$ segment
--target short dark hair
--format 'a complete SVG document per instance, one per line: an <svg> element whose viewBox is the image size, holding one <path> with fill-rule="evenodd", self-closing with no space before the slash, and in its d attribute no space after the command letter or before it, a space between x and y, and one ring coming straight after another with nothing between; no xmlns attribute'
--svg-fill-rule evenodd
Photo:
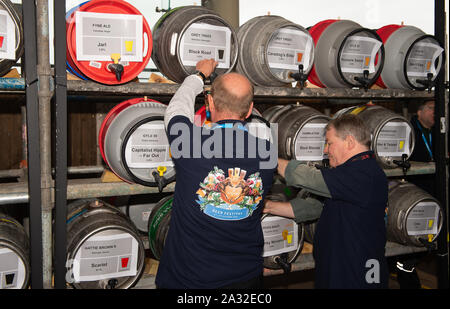
<svg viewBox="0 0 450 309"><path fill-rule="evenodd" d="M419 111L423 110L428 103L435 103L435 101L433 100L426 100L424 101L420 101L418 107L417 106L417 111L421 110Z"/></svg>
<svg viewBox="0 0 450 309"><path fill-rule="evenodd" d="M336 130L336 134L339 138L344 139L349 135L353 136L357 141L359 143L370 148L371 142L371 135L370 131L364 123L359 116L352 114L344 114L334 119L330 120L326 127L327 132L332 127Z"/></svg>
<svg viewBox="0 0 450 309"><path fill-rule="evenodd" d="M229 112L237 115L241 118L244 118L248 112L250 108L251 103L253 100L254 87L250 82L250 89L245 95L241 96L237 96L232 93L226 89L222 80L224 75L219 75L214 81L211 87L211 94L214 100L214 104L217 110L221 112L225 110Z"/></svg>

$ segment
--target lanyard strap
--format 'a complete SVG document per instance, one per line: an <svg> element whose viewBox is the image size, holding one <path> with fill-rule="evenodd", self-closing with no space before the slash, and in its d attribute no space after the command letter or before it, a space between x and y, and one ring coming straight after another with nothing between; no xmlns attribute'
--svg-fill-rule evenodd
<svg viewBox="0 0 450 309"><path fill-rule="evenodd" d="M234 123L225 123L223 124L216 124L212 127L210 128L213 130L220 128L232 128L234 127ZM244 131L248 131L248 129L241 124L239 123L237 127L239 129Z"/></svg>
<svg viewBox="0 0 450 309"><path fill-rule="evenodd" d="M418 127L421 132L421 135L427 149L430 156L431 160L433 160L433 156L431 148L432 144L432 136L430 131L429 136L429 144L425 136L422 126L421 126L419 121L417 118L417 123Z"/></svg>

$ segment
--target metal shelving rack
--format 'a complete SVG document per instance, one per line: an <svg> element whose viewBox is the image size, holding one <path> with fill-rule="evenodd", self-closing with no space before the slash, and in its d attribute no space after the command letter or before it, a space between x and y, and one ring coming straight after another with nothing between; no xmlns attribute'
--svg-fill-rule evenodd
<svg viewBox="0 0 450 309"><path fill-rule="evenodd" d="M0 204L28 203L30 211L31 261L32 274L31 281L31 288L52 288L52 274L54 274L54 288L65 288L66 226L67 200L81 198L156 193L159 189L124 182L112 183L103 183L97 178L89 179L67 180L67 173L74 170L83 171L89 170L102 171L104 166L82 167L67 167L67 96L74 94L78 95L95 96L99 94L115 96L150 96L158 98L170 98L180 86L167 84L130 83L126 85L108 86L89 81L68 81L66 77L65 1L54 0L55 50L55 77L51 74L48 48L48 0L23 0L23 7L25 42L25 78L10 81L12 86L0 89L1 93L26 94L28 146L28 182L0 184ZM436 120L445 117L445 96L444 71L438 77L434 92L391 89L373 90L343 89L314 89L255 87L255 103L273 101L294 102L299 99L342 100L362 99L373 100L399 100L405 102L410 100L436 98ZM436 163L413 163L407 175L420 174L435 174L439 194L438 198L445 207L445 218L437 249L440 269L439 287L448 287L448 204L447 189L448 185L446 147L447 132L442 133L439 127L435 126L433 138L436 142ZM444 0L435 0L435 33L440 43L444 46L445 30ZM424 251L424 248L414 248L388 243L387 248L388 256ZM306 255L293 265L293 270L311 269L314 265L310 255ZM56 132L50 132L50 99L55 97ZM54 134L56 143L54 177L52 176L50 142ZM388 177L403 176L402 169L385 170ZM173 192L175 185L173 182L164 188L164 192ZM3 171L9 175L22 174L21 170ZM55 217L52 218L52 208L55 208ZM281 272L271 270L270 274L276 274Z"/></svg>

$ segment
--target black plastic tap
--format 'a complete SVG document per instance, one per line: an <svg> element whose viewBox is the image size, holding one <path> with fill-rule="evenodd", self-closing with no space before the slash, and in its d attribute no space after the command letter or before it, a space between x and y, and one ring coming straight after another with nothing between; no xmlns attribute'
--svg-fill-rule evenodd
<svg viewBox="0 0 450 309"><path fill-rule="evenodd" d="M115 288L117 285L118 284L118 280L114 278L109 280L108 280L107 284L105 288L108 289L115 289Z"/></svg>
<svg viewBox="0 0 450 309"><path fill-rule="evenodd" d="M405 176L408 170L411 166L410 162L407 159L406 161L407 156L406 154L402 154L402 160L393 160L393 163L397 165L398 166L403 168L403 172Z"/></svg>
<svg viewBox="0 0 450 309"><path fill-rule="evenodd" d="M437 244L436 246L436 242L433 242L423 238L418 238L418 239L428 251L436 250Z"/></svg>
<svg viewBox="0 0 450 309"><path fill-rule="evenodd" d="M431 90L435 83L432 79L433 78L433 74L432 73L428 73L427 75L427 79L423 80L419 79L416 80L416 82L425 86L428 91L428 93L431 93Z"/></svg>
<svg viewBox="0 0 450 309"><path fill-rule="evenodd" d="M275 257L274 260L283 270L285 274L289 273L291 270L291 264L287 261L288 257L288 253L284 253L280 255Z"/></svg>
<svg viewBox="0 0 450 309"><path fill-rule="evenodd" d="M108 64L108 69L114 73L115 73L117 81L119 81L120 83L124 70L124 68L122 64L118 63L112 63Z"/></svg>
<svg viewBox="0 0 450 309"><path fill-rule="evenodd" d="M364 70L363 73L363 77L355 76L354 78L367 92L370 82L372 81L367 77L369 76L369 72L368 70Z"/></svg>
<svg viewBox="0 0 450 309"><path fill-rule="evenodd" d="M113 53L112 55L111 53L111 58L113 62L113 63L108 64L107 68L112 72L115 73L117 81L119 81L120 83L124 70L124 69L123 65L119 63L120 59L121 59L121 55L117 53Z"/></svg>
<svg viewBox="0 0 450 309"><path fill-rule="evenodd" d="M293 73L291 72L289 76L298 82L299 82L301 87L299 88L303 89L304 86L308 76L307 74L304 74L304 69L303 64L299 64L299 69L298 73Z"/></svg>
<svg viewBox="0 0 450 309"><path fill-rule="evenodd" d="M159 193L161 193L164 187L167 185L167 181L165 177L160 175L157 171L153 171L153 173L152 174L157 184L159 191Z"/></svg>

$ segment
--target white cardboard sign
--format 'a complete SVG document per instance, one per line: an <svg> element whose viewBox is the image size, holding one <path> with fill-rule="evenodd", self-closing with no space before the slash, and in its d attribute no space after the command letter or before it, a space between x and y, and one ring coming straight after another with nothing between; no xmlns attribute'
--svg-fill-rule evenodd
<svg viewBox="0 0 450 309"><path fill-rule="evenodd" d="M7 12L3 10L0 10L0 58L5 59L15 60L16 53L15 52L16 41L15 28L14 22Z"/></svg>
<svg viewBox="0 0 450 309"><path fill-rule="evenodd" d="M305 72L309 69L310 59L313 45L312 38L302 31L295 29L282 28L275 33L268 45L267 54L268 63L271 68L293 70L298 71L298 64L303 64Z"/></svg>
<svg viewBox="0 0 450 309"><path fill-rule="evenodd" d="M25 266L21 258L14 252L8 248L0 248L0 289L18 289L22 288L25 280Z"/></svg>
<svg viewBox="0 0 450 309"><path fill-rule="evenodd" d="M411 130L408 124L404 122L387 122L381 130L376 141L377 153L380 156L385 156L389 157L402 156L402 154L410 155L410 136Z"/></svg>
<svg viewBox="0 0 450 309"><path fill-rule="evenodd" d="M85 12L76 11L75 15L76 21L76 52L78 61L111 61L111 54L118 53L122 61L143 62L143 15L113 14Z"/></svg>
<svg viewBox="0 0 450 309"><path fill-rule="evenodd" d="M432 73L434 77L436 74L436 69L434 64L436 60L441 54L445 50L436 44L423 42L418 42L420 43L415 44L412 49L407 60L406 66L407 76L427 77L427 73Z"/></svg>
<svg viewBox="0 0 450 309"><path fill-rule="evenodd" d="M170 157L169 146L164 124L158 124L146 123L135 130L128 141L125 150L125 158L129 168L156 168L159 166L174 166L173 162Z"/></svg>
<svg viewBox="0 0 450 309"><path fill-rule="evenodd" d="M73 263L73 274L75 282L90 281L94 281L112 278L131 276L135 276L137 272L138 246L137 240L130 234L116 230L107 230L92 236L86 240L76 254Z"/></svg>
<svg viewBox="0 0 450 309"><path fill-rule="evenodd" d="M277 216L268 216L262 220L261 224L263 229L264 241L263 257L270 256L287 252L296 251L298 248L298 227L296 223L291 219L286 218Z"/></svg>
<svg viewBox="0 0 450 309"><path fill-rule="evenodd" d="M439 209L439 205L434 202L419 202L410 212L407 219L407 231L408 235L420 235L437 234L438 227Z"/></svg>
<svg viewBox="0 0 450 309"><path fill-rule="evenodd" d="M368 70L370 74L375 72L375 62L376 54L383 43L373 38L358 36L355 35L347 38L342 50L340 58L341 71L348 73L358 73L362 74L364 70Z"/></svg>
<svg viewBox="0 0 450 309"><path fill-rule="evenodd" d="M325 142L325 129L326 123L306 123L303 127L298 134L295 141L295 154L296 160L307 161L319 161L323 159L323 153Z"/></svg>
<svg viewBox="0 0 450 309"><path fill-rule="evenodd" d="M231 46L231 31L228 27L222 26L218 26L202 23L194 23L190 25L181 38L180 45L180 57L181 61L184 66L195 66L198 61L205 59L214 59L219 62L217 68L222 68L226 69L230 68ZM172 40L171 51L175 50L176 38Z"/></svg>

